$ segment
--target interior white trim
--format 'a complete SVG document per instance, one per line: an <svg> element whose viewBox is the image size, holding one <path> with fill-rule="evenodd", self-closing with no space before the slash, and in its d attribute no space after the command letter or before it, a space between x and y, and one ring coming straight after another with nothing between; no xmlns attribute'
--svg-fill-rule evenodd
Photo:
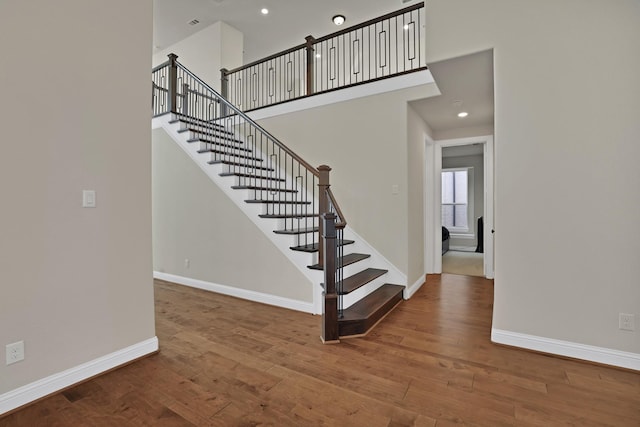
<svg viewBox="0 0 640 427"><path fill-rule="evenodd" d="M406 287L405 288L403 292L403 298L406 300L411 298L426 282L426 274L422 274L422 278L418 279L415 283L410 286Z"/></svg>
<svg viewBox="0 0 640 427"><path fill-rule="evenodd" d="M88 362L44 378L0 395L0 415L7 412L78 383L139 358L154 352L158 350L158 341L157 336L138 343Z"/></svg>
<svg viewBox="0 0 640 427"><path fill-rule="evenodd" d="M492 342L517 347L584 360L640 371L640 354L633 353L571 342L513 332L492 328L491 337Z"/></svg>
<svg viewBox="0 0 640 427"><path fill-rule="evenodd" d="M154 271L154 278L187 286L235 297L261 303L299 311L314 314L312 302L301 301L273 295L210 282L166 273Z"/></svg>

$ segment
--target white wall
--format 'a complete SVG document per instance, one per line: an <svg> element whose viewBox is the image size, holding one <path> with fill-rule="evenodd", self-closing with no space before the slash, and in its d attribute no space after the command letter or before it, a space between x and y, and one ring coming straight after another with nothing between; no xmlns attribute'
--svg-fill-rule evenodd
<svg viewBox="0 0 640 427"><path fill-rule="evenodd" d="M408 273L409 232L407 223L409 204L409 189L407 167L409 152L408 148L407 101L421 97L432 96L436 90L432 84L415 87L304 110L260 120L260 124L314 166L326 164L333 168L331 175L332 189L350 226L372 245L404 274ZM425 272L415 265L414 280ZM424 148L413 146L411 152L418 152ZM417 132L413 126L411 131L414 139ZM392 192L394 184L398 189L397 195ZM411 194L415 193L417 189L411 188Z"/></svg>
<svg viewBox="0 0 640 427"><path fill-rule="evenodd" d="M149 78L151 63L152 1L147 1L18 0L0 2L0 50L3 59L0 68L0 127L3 131L0 155L0 347L22 339L25 344L26 360L9 366L0 358L0 395L17 388L154 337L154 320L151 239L151 184ZM97 209L82 209L81 203L83 189L97 190Z"/></svg>
<svg viewBox="0 0 640 427"><path fill-rule="evenodd" d="M424 279L427 272L424 253L425 247L425 232L427 212L425 210L425 185L426 139L433 137L433 132L428 125L415 111L411 106L407 104L407 157L408 219L406 223L408 240L408 285L412 285L419 281Z"/></svg>
<svg viewBox="0 0 640 427"><path fill-rule="evenodd" d="M153 254L155 271L256 292L265 293L308 303L312 302L312 284L268 239L258 227L213 183L190 157L179 147L163 129L157 129L152 132L153 143ZM189 268L185 266L185 258L190 260Z"/></svg>
<svg viewBox="0 0 640 427"><path fill-rule="evenodd" d="M495 231L495 297L493 325L495 329L625 351L640 354L640 327L634 332L618 331L618 312L634 313L640 319L640 234L639 145L640 125L640 81L637 76L640 65L640 2L633 0L610 1L606 0L524 1L502 0L433 0L426 3L426 50L429 63L493 47L495 80Z"/></svg>
<svg viewBox="0 0 640 427"><path fill-rule="evenodd" d="M168 60L168 54L175 53L178 57L178 61L197 76L216 90L220 91L221 68L233 69L242 65L243 49L243 34L223 21L219 21L170 46L155 51L153 55L153 66L157 66Z"/></svg>

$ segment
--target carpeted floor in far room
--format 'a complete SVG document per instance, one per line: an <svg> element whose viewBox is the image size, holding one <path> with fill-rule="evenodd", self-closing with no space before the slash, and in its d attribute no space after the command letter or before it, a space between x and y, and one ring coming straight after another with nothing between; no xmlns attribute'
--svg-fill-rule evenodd
<svg viewBox="0 0 640 427"><path fill-rule="evenodd" d="M483 260L483 254L479 253L462 251L455 251L451 250L442 255L442 272L445 273L484 277Z"/></svg>

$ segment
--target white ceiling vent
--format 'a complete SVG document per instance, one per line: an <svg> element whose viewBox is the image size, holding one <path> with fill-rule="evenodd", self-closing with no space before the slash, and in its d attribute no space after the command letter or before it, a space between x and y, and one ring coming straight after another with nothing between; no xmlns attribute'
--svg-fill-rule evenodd
<svg viewBox="0 0 640 427"><path fill-rule="evenodd" d="M189 25L194 26L198 24L199 24L200 21L198 19L194 19L188 22Z"/></svg>

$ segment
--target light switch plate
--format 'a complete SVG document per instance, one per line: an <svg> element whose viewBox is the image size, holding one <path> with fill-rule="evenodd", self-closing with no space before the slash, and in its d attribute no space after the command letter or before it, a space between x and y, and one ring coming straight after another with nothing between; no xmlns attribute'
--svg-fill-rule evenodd
<svg viewBox="0 0 640 427"><path fill-rule="evenodd" d="M96 194L94 190L83 190L83 207L88 208L95 208L96 206Z"/></svg>
<svg viewBox="0 0 640 427"><path fill-rule="evenodd" d="M10 365L17 362L24 360L24 341L20 341L10 344L6 345L6 365Z"/></svg>

